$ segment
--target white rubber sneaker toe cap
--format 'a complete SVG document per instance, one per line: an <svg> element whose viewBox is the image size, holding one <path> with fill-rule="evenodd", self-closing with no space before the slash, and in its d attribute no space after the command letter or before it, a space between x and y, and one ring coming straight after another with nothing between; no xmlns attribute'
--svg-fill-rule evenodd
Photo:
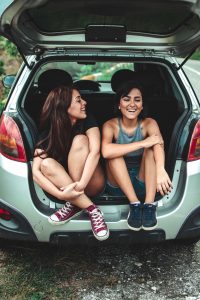
<svg viewBox="0 0 200 300"><path fill-rule="evenodd" d="M98 232L98 236L101 237L103 237L107 235L107 231L105 230L100 230L102 231Z"/></svg>
<svg viewBox="0 0 200 300"><path fill-rule="evenodd" d="M52 215L48 218L49 222L59 222L59 221L58 217L54 214Z"/></svg>

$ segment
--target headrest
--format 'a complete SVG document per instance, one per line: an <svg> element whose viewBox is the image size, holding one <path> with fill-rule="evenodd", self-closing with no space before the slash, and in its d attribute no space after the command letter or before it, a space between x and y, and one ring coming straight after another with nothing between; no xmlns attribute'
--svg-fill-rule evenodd
<svg viewBox="0 0 200 300"><path fill-rule="evenodd" d="M164 92L165 83L162 78L158 71L153 69L152 70L144 71L134 71L127 69L121 69L123 70L119 70L112 76L111 83L112 90L116 92L120 86L126 82L131 81L135 81L139 83L141 85L144 96L154 96L163 94Z"/></svg>
<svg viewBox="0 0 200 300"><path fill-rule="evenodd" d="M82 79L83 80L78 80L74 82L73 86L79 90L98 91L100 91L100 85L101 87L100 83L99 83L95 81Z"/></svg>
<svg viewBox="0 0 200 300"><path fill-rule="evenodd" d="M38 79L38 87L41 92L45 93L49 93L50 91L58 86L62 85L67 86L71 86L73 83L71 75L67 72L63 70L57 69L50 69L52 70L48 70L42 73Z"/></svg>
<svg viewBox="0 0 200 300"><path fill-rule="evenodd" d="M129 69L123 69L116 71L113 75L111 79L111 87L114 92L116 92L119 87L119 86L128 81L135 80L137 79L135 72Z"/></svg>
<svg viewBox="0 0 200 300"><path fill-rule="evenodd" d="M158 96L163 94L164 93L164 88L165 84L161 76L157 71L153 70L147 70L149 71L140 72L140 71L135 73L137 74L136 76L138 80L141 84L143 88L144 97L145 96Z"/></svg>

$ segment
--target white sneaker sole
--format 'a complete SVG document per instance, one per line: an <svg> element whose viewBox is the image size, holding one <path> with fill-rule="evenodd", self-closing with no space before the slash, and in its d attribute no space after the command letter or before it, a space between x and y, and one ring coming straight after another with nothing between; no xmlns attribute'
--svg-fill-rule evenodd
<svg viewBox="0 0 200 300"><path fill-rule="evenodd" d="M128 224L127 224L129 229L133 231L140 231L142 228L142 226L139 228L132 227Z"/></svg>
<svg viewBox="0 0 200 300"><path fill-rule="evenodd" d="M72 219L76 217L82 213L82 211L80 211L75 214L70 218L64 221L55 221L51 219L51 215L49 218L48 216L48 222L53 225L62 225L68 222Z"/></svg>
<svg viewBox="0 0 200 300"><path fill-rule="evenodd" d="M101 236L99 236L95 234L93 230L92 231L95 238L100 241L104 241L104 240L108 239L108 238L110 234L109 230L109 228L106 234L107 235Z"/></svg>
<svg viewBox="0 0 200 300"><path fill-rule="evenodd" d="M155 223L157 224L151 227L146 227L142 226L142 229L146 231L150 231L156 228L157 228L158 224L159 223Z"/></svg>

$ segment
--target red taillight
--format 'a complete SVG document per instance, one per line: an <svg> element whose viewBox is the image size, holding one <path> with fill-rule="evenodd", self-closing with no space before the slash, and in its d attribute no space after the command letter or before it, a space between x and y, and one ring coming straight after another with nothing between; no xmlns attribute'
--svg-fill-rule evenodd
<svg viewBox="0 0 200 300"><path fill-rule="evenodd" d="M9 159L21 162L25 162L27 161L25 152L24 145L18 126L12 118L8 116L2 115L0 122L0 153Z"/></svg>
<svg viewBox="0 0 200 300"><path fill-rule="evenodd" d="M196 124L194 129L193 132L190 144L188 156L188 161L192 161L200 159L200 119Z"/></svg>
<svg viewBox="0 0 200 300"><path fill-rule="evenodd" d="M8 221L12 218L12 216L10 212L1 208L0 209L0 218L1 218Z"/></svg>

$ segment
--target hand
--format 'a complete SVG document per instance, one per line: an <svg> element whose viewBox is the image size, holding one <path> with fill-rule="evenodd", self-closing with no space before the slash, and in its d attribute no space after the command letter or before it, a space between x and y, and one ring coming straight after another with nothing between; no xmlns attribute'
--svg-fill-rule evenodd
<svg viewBox="0 0 200 300"><path fill-rule="evenodd" d="M157 144L163 145L164 143L163 139L161 139L163 138L159 136L154 134L155 135L152 135L148 137L144 140L143 139L144 148L149 148Z"/></svg>
<svg viewBox="0 0 200 300"><path fill-rule="evenodd" d="M82 191L78 191L75 189L77 184L77 182L75 182L70 184L65 187L61 187L60 190L62 193L61 198L64 200L73 199L79 196L84 193L83 189Z"/></svg>
<svg viewBox="0 0 200 300"><path fill-rule="evenodd" d="M82 184L81 181L79 181L77 182L76 183L75 189L77 192L84 191L85 187L86 186Z"/></svg>
<svg viewBox="0 0 200 300"><path fill-rule="evenodd" d="M157 192L160 192L163 197L164 195L169 193L170 191L171 193L172 187L173 189L172 183L165 169L164 168L157 171Z"/></svg>

